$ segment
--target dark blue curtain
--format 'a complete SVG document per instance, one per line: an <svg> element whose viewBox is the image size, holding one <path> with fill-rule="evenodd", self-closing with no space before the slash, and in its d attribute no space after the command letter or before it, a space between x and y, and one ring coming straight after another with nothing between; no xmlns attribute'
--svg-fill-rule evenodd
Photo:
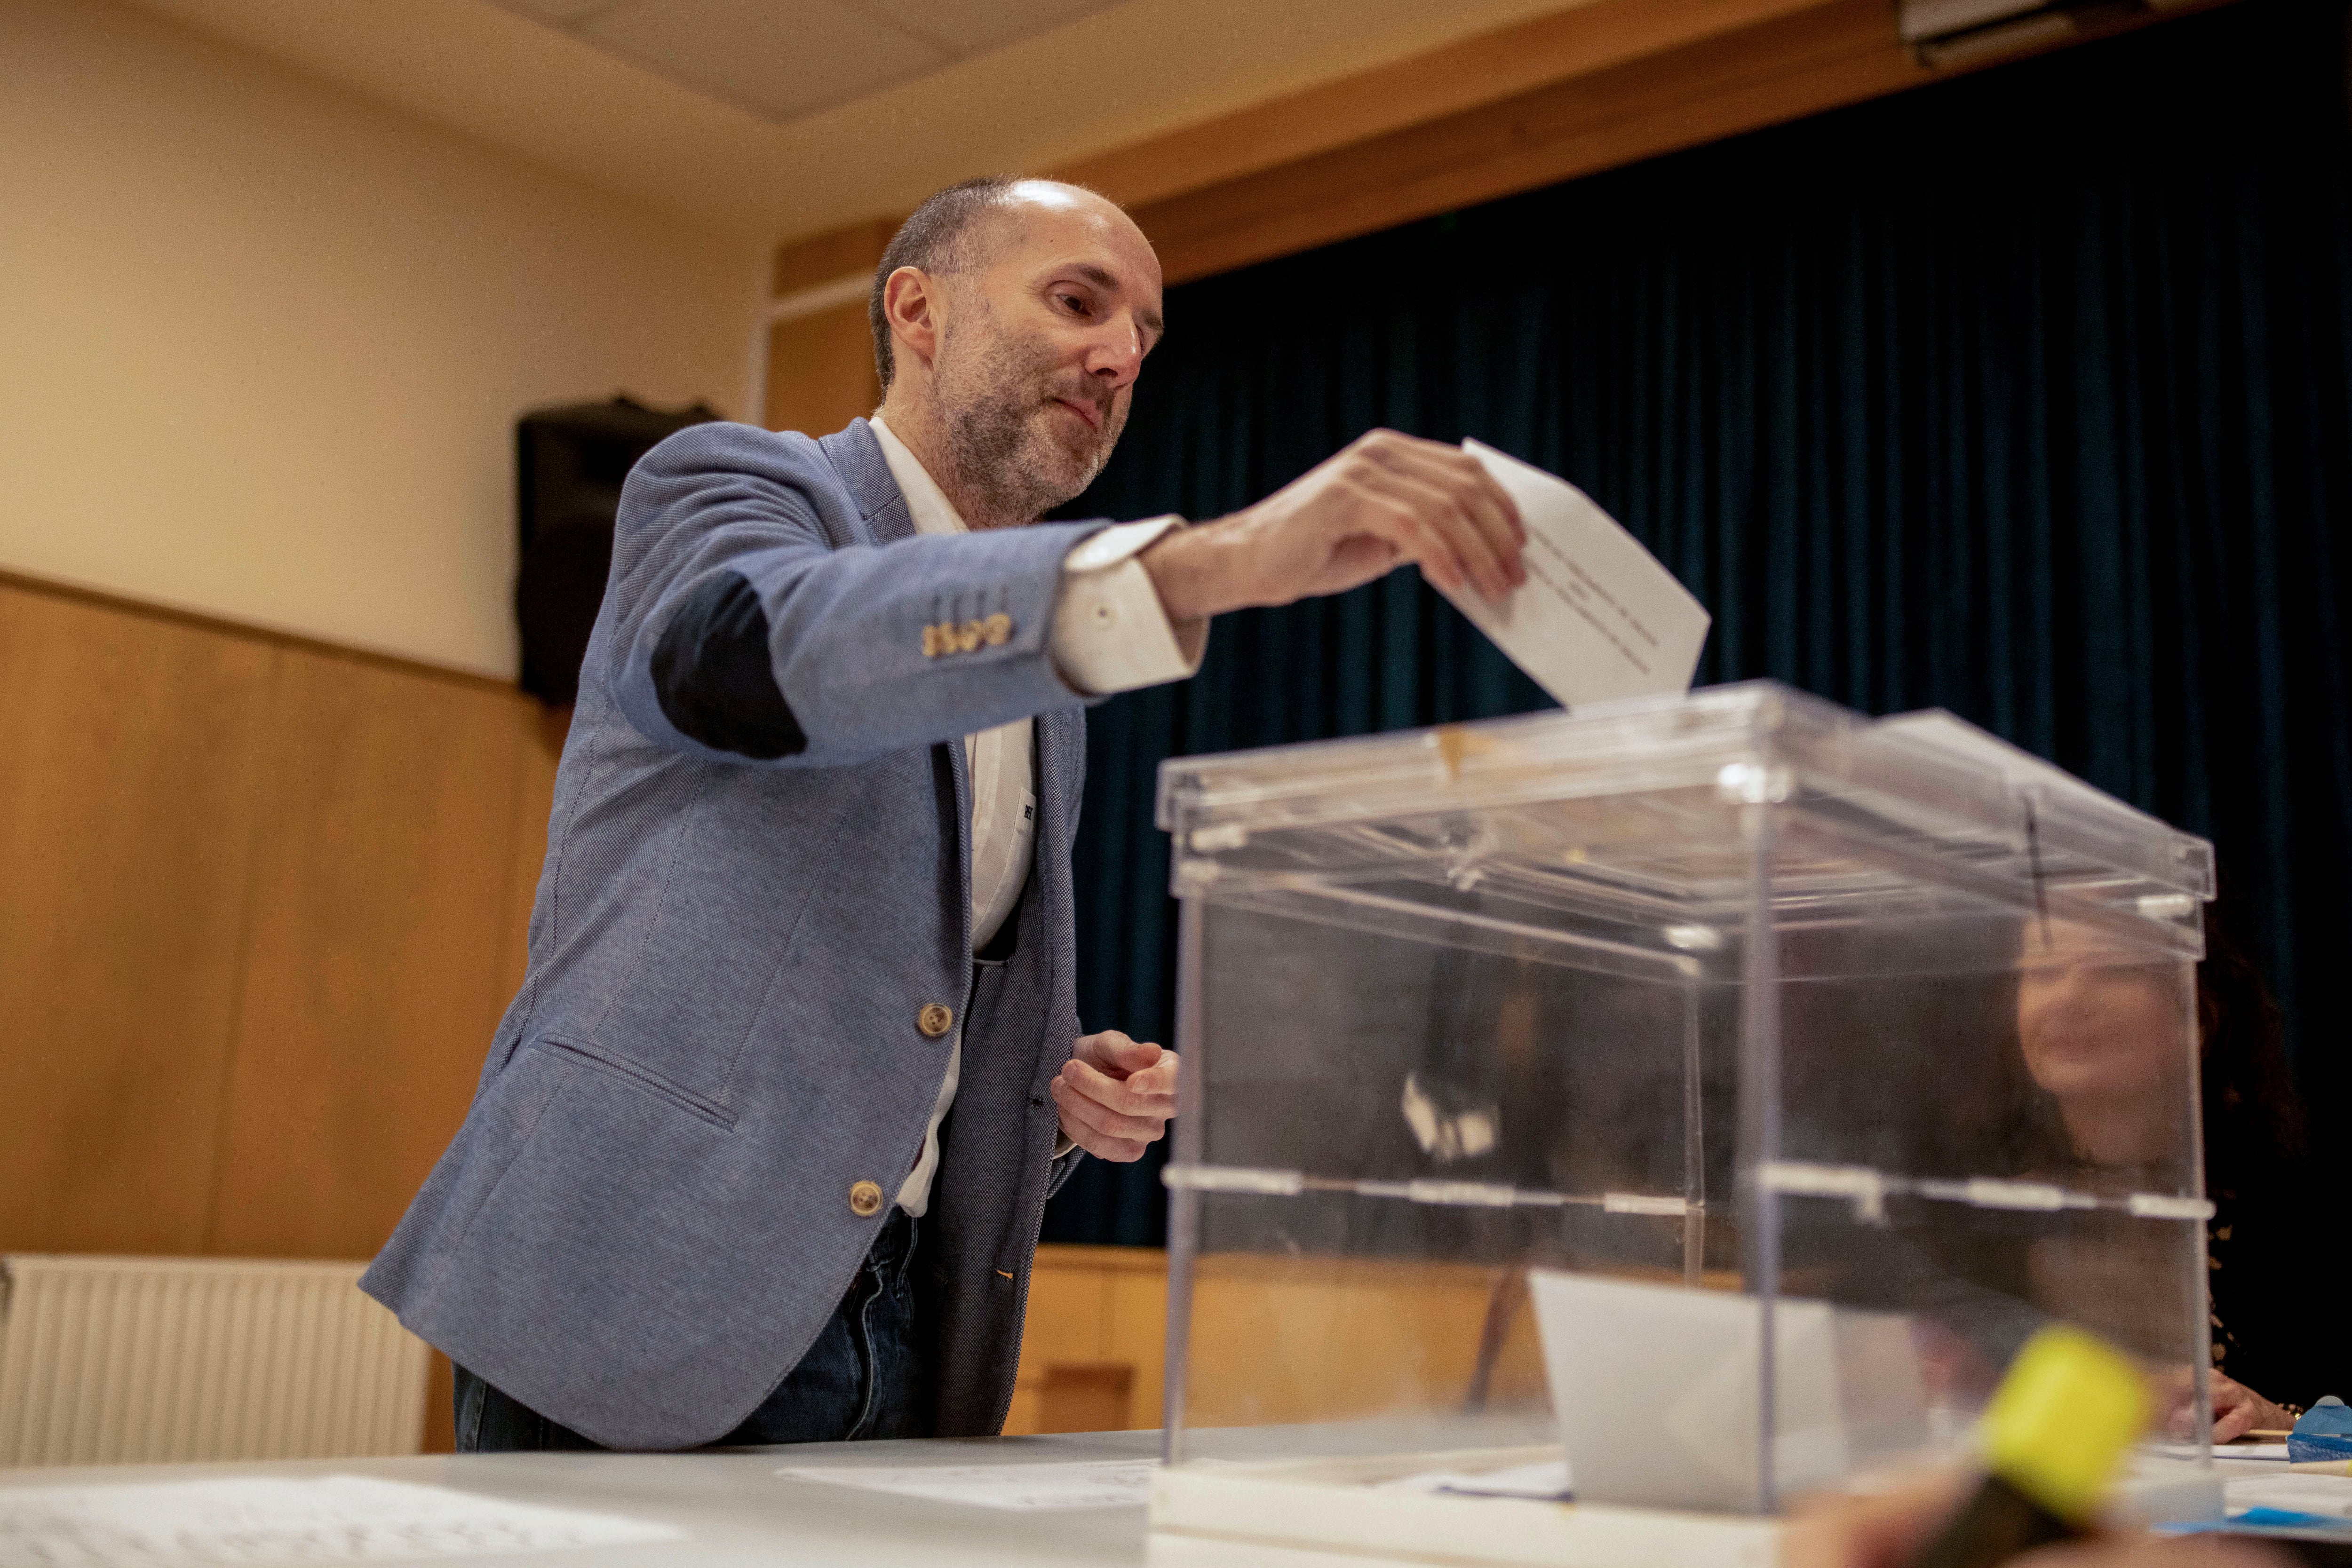
<svg viewBox="0 0 2352 1568"><path fill-rule="evenodd" d="M1119 454L1072 515L1217 517L1274 489L1376 423L1451 441L1473 434L1572 478L1642 538L1717 614L1701 682L1770 675L1870 713L1943 706L2218 843L2225 904L2288 1010L2298 1073L2320 1137L2351 1105L2334 985L2352 934L2351 546L2334 531L2352 512L2352 156L2347 135L2345 5L2249 0L2215 13L1171 289L1169 338L1149 363ZM1087 1025L1171 1039L1173 934L1166 840L1153 828L1154 772L1163 758L1509 713L1547 700L1409 571L1340 599L1225 618L1197 680L1116 698L1095 711L1079 864L1081 1007ZM1049 1239L1157 1243L1165 1216L1157 1165L1087 1166L1048 1212Z"/></svg>

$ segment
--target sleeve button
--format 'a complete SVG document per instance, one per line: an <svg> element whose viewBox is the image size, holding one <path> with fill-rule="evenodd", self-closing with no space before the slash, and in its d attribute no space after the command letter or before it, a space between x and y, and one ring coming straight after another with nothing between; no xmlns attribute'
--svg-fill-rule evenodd
<svg viewBox="0 0 2352 1568"><path fill-rule="evenodd" d="M882 1190L877 1184L870 1180L859 1180L849 1188L848 1204L853 1214L860 1218L868 1218L880 1211L884 1201Z"/></svg>

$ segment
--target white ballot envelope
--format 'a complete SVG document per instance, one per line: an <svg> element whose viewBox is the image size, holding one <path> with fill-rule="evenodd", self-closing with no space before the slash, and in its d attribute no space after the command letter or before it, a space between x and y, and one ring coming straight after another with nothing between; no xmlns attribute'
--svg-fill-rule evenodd
<svg viewBox="0 0 2352 1568"><path fill-rule="evenodd" d="M1557 1416L1580 1500L1653 1507L1750 1512L1770 1505L1761 1459L1763 1311L1755 1296L1669 1287L1549 1270L1531 1270L1528 1276ZM1921 1451L1929 1434L1923 1379L1910 1322L1902 1316L1785 1297L1774 1302L1770 1490L1782 1498L1829 1482L1877 1457Z"/></svg>
<svg viewBox="0 0 2352 1568"><path fill-rule="evenodd" d="M1708 612L1643 545L1582 492L1558 477L1473 439L1462 443L1515 500L1527 531L1527 582L1501 603L1490 603L1470 588L1446 597L1549 694L1569 708L1624 698L1679 695L1688 690L1711 620Z"/></svg>

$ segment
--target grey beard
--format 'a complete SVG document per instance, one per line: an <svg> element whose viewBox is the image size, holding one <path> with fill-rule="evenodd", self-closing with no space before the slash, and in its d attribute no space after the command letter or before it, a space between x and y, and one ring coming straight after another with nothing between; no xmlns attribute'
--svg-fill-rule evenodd
<svg viewBox="0 0 2352 1568"><path fill-rule="evenodd" d="M963 492L980 499L989 514L987 522L1025 524L1081 493L1102 469L1123 423L1113 415L1073 480L1056 479L1050 470L1057 465L1035 450L1053 440L1034 427L1031 421L1049 401L1037 362L1012 343L993 342L969 383L990 390L944 417L949 458ZM1025 389L1028 394L1023 401L1006 396L1006 389Z"/></svg>
<svg viewBox="0 0 2352 1568"><path fill-rule="evenodd" d="M1024 417L1035 411L1039 404L992 401L977 403L950 417L947 423L949 455L965 493L981 498L991 519L1026 523L1084 489L1084 482L1066 493L1024 459L1032 435ZM1087 468L1087 482L1100 466L1099 458Z"/></svg>

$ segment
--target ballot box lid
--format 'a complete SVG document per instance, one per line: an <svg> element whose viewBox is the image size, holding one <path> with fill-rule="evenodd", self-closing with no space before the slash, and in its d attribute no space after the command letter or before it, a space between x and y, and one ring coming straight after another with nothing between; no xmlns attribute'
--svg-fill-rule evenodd
<svg viewBox="0 0 2352 1568"><path fill-rule="evenodd" d="M1939 709L1873 719L1774 682L1748 682L1654 699L1166 761L1160 771L1157 821L1173 839L1173 890L1181 897L1309 880L1381 879L1397 873L1459 889L1486 879L1653 923L1729 919L1762 898L1782 911L1806 904L1855 911L1968 897L2097 924L2124 941L2184 956L2202 953L2201 904L2213 895L2211 845L2087 785L2038 758Z"/></svg>

